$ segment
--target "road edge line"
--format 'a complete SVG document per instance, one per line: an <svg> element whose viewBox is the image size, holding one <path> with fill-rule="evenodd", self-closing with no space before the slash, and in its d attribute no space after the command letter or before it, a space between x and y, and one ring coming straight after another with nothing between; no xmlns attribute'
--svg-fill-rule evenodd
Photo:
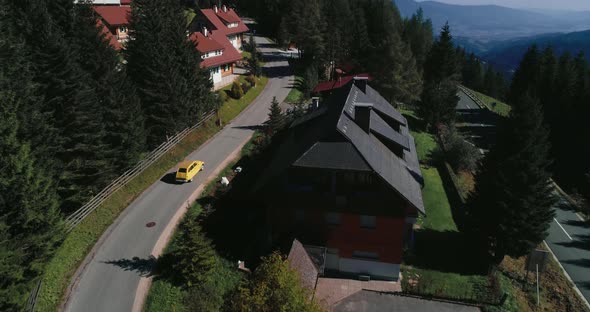
<svg viewBox="0 0 590 312"><path fill-rule="evenodd" d="M253 134L244 141L241 142L237 149L232 152L190 196L184 204L178 208L176 212L170 221L166 226L157 241L152 250L151 255L157 258L162 254L165 248L169 243L182 219L190 207L200 196L206 186L216 178L221 172L225 168L233 161L237 159L244 146L250 141L253 136ZM153 276L141 277L136 290L134 301L131 312L142 312L153 280Z"/></svg>
<svg viewBox="0 0 590 312"><path fill-rule="evenodd" d="M570 276L560 262L554 253L545 240L544 239L543 243L547 249L551 254L553 258L557 263L568 280L573 286L575 292L577 293L578 297L582 299L588 309L590 309L590 303L583 295L577 286L573 281Z"/></svg>

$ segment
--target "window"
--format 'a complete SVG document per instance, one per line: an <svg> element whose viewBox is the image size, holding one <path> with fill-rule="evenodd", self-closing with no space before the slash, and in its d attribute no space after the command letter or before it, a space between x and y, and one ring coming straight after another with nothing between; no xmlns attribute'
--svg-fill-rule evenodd
<svg viewBox="0 0 590 312"><path fill-rule="evenodd" d="M181 173L186 173L187 171L188 170L184 168L180 168L178 171Z"/></svg>
<svg viewBox="0 0 590 312"><path fill-rule="evenodd" d="M339 250L336 248L327 248L327 253L329 254L333 254L337 255L339 254Z"/></svg>
<svg viewBox="0 0 590 312"><path fill-rule="evenodd" d="M119 28L119 32L124 32L122 33L127 32L127 27L123 26L120 26Z"/></svg>
<svg viewBox="0 0 590 312"><path fill-rule="evenodd" d="M357 258L374 260L378 260L379 258L379 257L378 253L372 252L363 251L359 251L355 250L354 252L353 250L353 258Z"/></svg>
<svg viewBox="0 0 590 312"><path fill-rule="evenodd" d="M326 222L330 225L339 225L340 223L340 213L331 212L327 212L325 216L326 218Z"/></svg>
<svg viewBox="0 0 590 312"><path fill-rule="evenodd" d="M376 227L376 218L375 216L361 215L360 218L360 227L362 228L371 229L375 229Z"/></svg>

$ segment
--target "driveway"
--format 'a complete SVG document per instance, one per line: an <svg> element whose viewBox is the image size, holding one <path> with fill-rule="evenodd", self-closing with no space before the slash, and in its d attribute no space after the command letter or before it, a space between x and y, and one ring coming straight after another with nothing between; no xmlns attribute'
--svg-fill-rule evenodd
<svg viewBox="0 0 590 312"><path fill-rule="evenodd" d="M555 217L551 224L549 234L545 240L550 249L551 249L567 273L578 288L585 299L590 302L590 223L582 221L576 214L574 209L566 199L560 196L558 202L555 207Z"/></svg>
<svg viewBox="0 0 590 312"><path fill-rule="evenodd" d="M188 201L198 188L202 184L220 168L231 155L235 155L254 133L253 127L261 124L266 120L272 97L276 96L280 103L286 96L293 79L289 72L287 61L283 56L271 55L276 51L265 38L255 37L262 53L270 56L264 68L270 78L266 87L255 101L243 112L214 137L186 158L203 160L206 164L205 170L197 175L192 183L180 185L159 181L152 185L128 207L112 226L103 235L93 253L87 257L84 268L73 286L66 303L65 311L123 311L127 312L132 310L140 279L149 273L154 260L151 254L157 242L177 212L188 205ZM155 226L147 227L149 222L155 222Z"/></svg>

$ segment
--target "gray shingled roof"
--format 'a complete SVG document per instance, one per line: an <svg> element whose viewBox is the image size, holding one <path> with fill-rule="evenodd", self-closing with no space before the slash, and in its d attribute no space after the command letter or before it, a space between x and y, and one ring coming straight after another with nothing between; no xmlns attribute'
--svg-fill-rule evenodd
<svg viewBox="0 0 590 312"><path fill-rule="evenodd" d="M375 112L371 112L370 129L375 132L386 138L406 150L410 150L409 138L396 131L392 128Z"/></svg>
<svg viewBox="0 0 590 312"><path fill-rule="evenodd" d="M368 85L366 87L366 96L371 99L375 109L381 113L386 115L403 125L407 125L407 121L405 117L398 111L386 100L375 90Z"/></svg>
<svg viewBox="0 0 590 312"><path fill-rule="evenodd" d="M371 168L350 142L317 142L298 159L293 164L294 166L305 167L311 167L331 169L356 170L361 171L372 171Z"/></svg>
<svg viewBox="0 0 590 312"><path fill-rule="evenodd" d="M375 136L364 131L352 120L345 114L342 115L337 125L338 130L346 137L350 140L374 171L378 174L402 196L423 213L425 212L421 191L421 184L416 180L407 163L398 157L391 151Z"/></svg>

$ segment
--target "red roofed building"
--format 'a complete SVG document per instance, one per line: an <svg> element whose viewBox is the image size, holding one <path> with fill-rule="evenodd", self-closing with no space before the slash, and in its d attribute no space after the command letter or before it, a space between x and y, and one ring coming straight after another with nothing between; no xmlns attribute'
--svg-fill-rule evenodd
<svg viewBox="0 0 590 312"><path fill-rule="evenodd" d="M314 93L318 93L329 92L342 87L346 85L351 81L352 81L354 77L368 78L369 82L373 78L368 74L362 74L339 77L337 80L321 82L316 85L312 91Z"/></svg>
<svg viewBox="0 0 590 312"><path fill-rule="evenodd" d="M95 5L99 2L96 2L93 8L101 18L101 22L111 35L109 36L104 36L113 44L113 38L118 42L112 46L119 51L121 48L121 43L126 42L129 36L128 32L129 20L131 12L130 0L122 0L117 4L113 4L110 2L100 2L100 3L105 5Z"/></svg>
<svg viewBox="0 0 590 312"><path fill-rule="evenodd" d="M196 44L196 48L201 54L202 61L201 66L209 69L214 85L219 85L224 80L223 78L233 74L235 63L243 59L240 50L242 49L243 35L249 29L243 22L234 10L224 5L220 10L216 5L211 9L203 9L198 11L191 23L189 29L192 33L190 37Z"/></svg>

